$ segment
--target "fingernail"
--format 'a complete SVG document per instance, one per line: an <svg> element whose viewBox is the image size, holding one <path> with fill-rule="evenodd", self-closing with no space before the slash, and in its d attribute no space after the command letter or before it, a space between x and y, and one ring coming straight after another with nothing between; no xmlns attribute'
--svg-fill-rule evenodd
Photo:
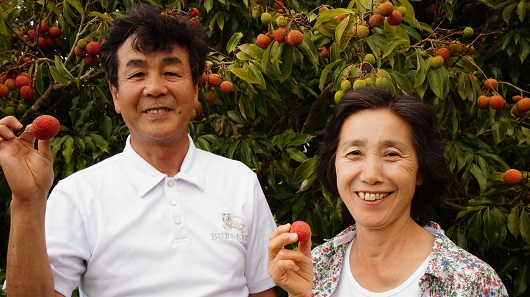
<svg viewBox="0 0 530 297"><path fill-rule="evenodd" d="M295 233L291 233L290 236L291 241L292 240L296 240L297 236L297 234Z"/></svg>

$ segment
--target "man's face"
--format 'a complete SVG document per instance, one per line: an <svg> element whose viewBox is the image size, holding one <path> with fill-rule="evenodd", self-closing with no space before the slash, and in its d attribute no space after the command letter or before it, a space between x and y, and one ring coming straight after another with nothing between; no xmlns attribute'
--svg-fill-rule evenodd
<svg viewBox="0 0 530 297"><path fill-rule="evenodd" d="M193 81L187 51L176 44L170 52L161 51L145 55L132 49L130 36L117 51L118 63L117 75L118 79L118 88L110 85L116 112L121 114L130 131L132 146L139 150L141 146L145 149L154 144L167 145L174 143L180 143L184 138L187 143L187 126L191 117L193 109L198 98L198 87Z"/></svg>

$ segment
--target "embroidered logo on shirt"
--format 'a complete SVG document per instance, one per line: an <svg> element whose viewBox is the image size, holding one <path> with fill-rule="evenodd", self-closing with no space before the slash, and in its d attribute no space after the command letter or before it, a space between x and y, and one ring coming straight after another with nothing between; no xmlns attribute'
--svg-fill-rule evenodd
<svg viewBox="0 0 530 297"><path fill-rule="evenodd" d="M245 227L245 221L243 217L237 216L231 213L221 213L222 224L223 228L228 231L232 231L232 232L211 233L212 240L233 239L241 241L248 241L248 234L244 233ZM238 233L234 233L235 230Z"/></svg>

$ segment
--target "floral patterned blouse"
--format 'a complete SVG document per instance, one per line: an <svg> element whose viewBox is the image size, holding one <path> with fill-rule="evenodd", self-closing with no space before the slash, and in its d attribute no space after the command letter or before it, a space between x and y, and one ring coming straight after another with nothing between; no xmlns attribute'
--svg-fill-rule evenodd
<svg viewBox="0 0 530 297"><path fill-rule="evenodd" d="M452 297L469 296L482 296L486 297L508 296L507 290L499 277L492 267L482 260L458 246L449 239L437 223L431 222L424 228L436 236L427 269L420 281L421 296L448 296ZM326 297L331 295L337 286L345 252L349 243L356 237L356 226L352 225L337 235L332 239L312 250L314 274L313 297Z"/></svg>

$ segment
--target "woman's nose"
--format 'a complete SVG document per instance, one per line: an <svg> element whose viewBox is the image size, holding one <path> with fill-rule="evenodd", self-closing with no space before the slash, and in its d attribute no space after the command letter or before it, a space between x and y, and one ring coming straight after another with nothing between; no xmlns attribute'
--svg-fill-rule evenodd
<svg viewBox="0 0 530 297"><path fill-rule="evenodd" d="M378 157L371 155L364 160L362 170L360 175L361 181L370 184L374 184L383 182L382 171L382 161Z"/></svg>

